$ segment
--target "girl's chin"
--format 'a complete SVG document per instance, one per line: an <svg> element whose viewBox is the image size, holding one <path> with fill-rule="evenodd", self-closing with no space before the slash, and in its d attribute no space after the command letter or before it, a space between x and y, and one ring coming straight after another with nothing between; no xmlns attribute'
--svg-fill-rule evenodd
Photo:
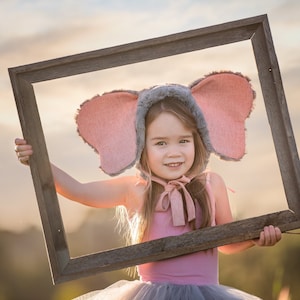
<svg viewBox="0 0 300 300"><path fill-rule="evenodd" d="M185 175L184 173L180 172L173 172L174 173L172 174L170 174L171 173L173 173L171 172L169 174L164 174L165 175L159 176L159 177L169 181L171 180L175 180L180 178L184 175Z"/></svg>

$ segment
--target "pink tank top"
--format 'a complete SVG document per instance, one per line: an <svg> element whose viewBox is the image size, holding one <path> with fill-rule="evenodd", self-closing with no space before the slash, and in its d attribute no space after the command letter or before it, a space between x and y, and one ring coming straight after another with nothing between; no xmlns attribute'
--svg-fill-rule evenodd
<svg viewBox="0 0 300 300"><path fill-rule="evenodd" d="M199 285L218 284L218 252L217 247L206 251L202 251L195 253L160 261L152 262L140 265L137 268L141 280L147 282L166 282L176 284L186 284ZM188 225L180 226L173 226L172 219L171 208L166 211L155 211L152 223L147 240L152 240L170 236L176 236L191 231ZM212 212L212 226L215 226L215 200L211 188L209 178L209 173L207 173L206 186L207 192L211 202Z"/></svg>

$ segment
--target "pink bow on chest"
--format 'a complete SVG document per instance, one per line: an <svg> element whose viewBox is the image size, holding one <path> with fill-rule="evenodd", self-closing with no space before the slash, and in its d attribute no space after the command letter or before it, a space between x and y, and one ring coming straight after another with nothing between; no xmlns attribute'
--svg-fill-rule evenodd
<svg viewBox="0 0 300 300"><path fill-rule="evenodd" d="M189 193L185 187L185 185L191 181L188 177L184 176L176 180L172 180L168 182L164 182L164 181L156 177L152 176L152 180L164 186L165 190L160 196L157 203L156 207L156 211L166 211L170 206L172 215L173 223L174 226L183 226L187 223L185 222L184 209L184 204L183 200L182 195L179 191L180 188L183 191L186 204L187 214L188 220L189 222L195 219L195 206L194 202Z"/></svg>

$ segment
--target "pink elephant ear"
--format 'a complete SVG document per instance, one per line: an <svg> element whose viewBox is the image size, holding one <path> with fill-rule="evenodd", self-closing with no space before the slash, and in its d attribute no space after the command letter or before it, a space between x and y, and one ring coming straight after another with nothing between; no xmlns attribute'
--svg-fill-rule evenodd
<svg viewBox="0 0 300 300"><path fill-rule="evenodd" d="M223 159L232 160L239 160L245 155L245 121L251 112L255 95L252 89L248 78L242 76L242 75L229 72L223 72L219 73L214 73L195 83L191 87L191 92L197 103L200 107L206 120L211 146L214 152Z"/></svg>
<svg viewBox="0 0 300 300"><path fill-rule="evenodd" d="M134 165L136 158L136 142L135 119L137 100L138 96L136 93L124 91L118 91L96 96L83 103L76 117L79 135L100 155L101 169L106 173L110 175L116 175L122 172L126 169Z"/></svg>

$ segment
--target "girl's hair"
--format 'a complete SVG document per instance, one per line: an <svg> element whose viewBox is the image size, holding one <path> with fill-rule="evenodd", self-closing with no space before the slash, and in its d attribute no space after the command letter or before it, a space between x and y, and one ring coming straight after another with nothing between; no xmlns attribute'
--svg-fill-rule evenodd
<svg viewBox="0 0 300 300"><path fill-rule="evenodd" d="M183 124L187 128L192 130L195 148L195 158L192 167L186 175L194 178L186 187L195 202L196 207L200 207L202 213L200 226L197 226L199 228L207 227L211 225L211 215L210 202L205 187L205 180L204 175L200 176L206 167L207 157L207 151L203 143L199 132L197 128L196 122L194 117L184 104L180 101L174 98L167 97L162 100L154 104L149 110L145 119L145 126L146 130L151 123L163 112L167 112L177 117ZM131 226L135 227L133 231L132 242L141 242L145 234L147 234L152 217L159 195L163 192L163 188L161 185L151 181L151 172L148 163L146 147L145 146L141 156L139 167L143 176L147 177L148 184L143 207L141 212L133 218ZM197 229L196 225L195 221L191 221L190 225L192 229Z"/></svg>

